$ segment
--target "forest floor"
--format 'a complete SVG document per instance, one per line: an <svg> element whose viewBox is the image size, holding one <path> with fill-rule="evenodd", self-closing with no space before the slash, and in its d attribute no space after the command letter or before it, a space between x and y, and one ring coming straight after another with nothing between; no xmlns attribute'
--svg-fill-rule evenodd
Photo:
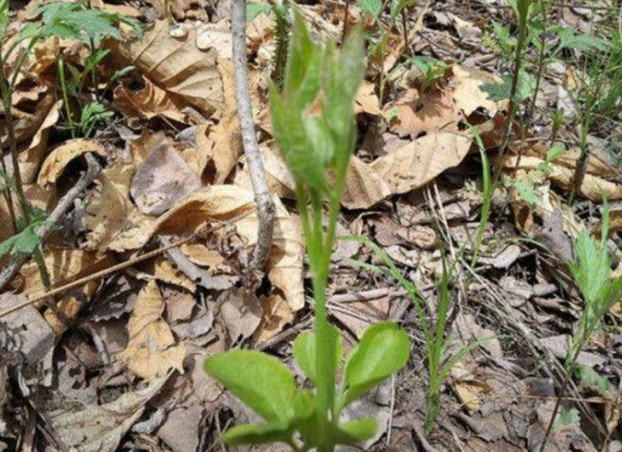
<svg viewBox="0 0 622 452"><path fill-rule="evenodd" d="M2 108L1 133L5 164L0 181L14 196L0 198L0 441L0 450L135 450L183 452L227 450L218 438L229 427L256 417L202 370L205 357L232 348L258 349L280 357L302 382L303 374L292 358L291 341L313 326L313 302L303 240L293 194L294 186L273 139L268 96L270 78L278 78L279 44L288 39L279 9L262 2L248 4L247 37L251 100L268 183L276 203L275 237L264 273L249 269L249 256L257 240L258 219L237 116L229 0L172 0L128 1L90 0L89 7L130 18L88 41L56 29L26 49L26 39L2 63L4 81L15 75L10 114ZM401 2L405 9L391 17L395 1L308 0L296 5L317 40L337 40L358 24L368 33L367 73L356 99L358 142L348 174L337 234L366 236L388 254L402 274L416 285L434 322L444 261L452 267L446 358L481 340L451 368L439 391L440 413L434 429L424 432L428 378L425 342L418 313L403 287L380 270L387 266L374 250L359 242L340 240L333 256L328 293L328 312L350 350L367 327L381 320L394 320L408 331L413 345L407 368L346 411L347 418L376 417L380 426L376 435L355 451L539 451L558 396L564 399L544 451L622 452L622 306L614 303L577 358L577 368L566 389L564 363L585 302L568 266L577 258L573 244L582 229L598 237L603 221L603 198L609 199L609 245L615 275L621 275L622 181L622 8L617 0L534 1L522 38L516 11L506 0L460 0ZM38 0L10 2L10 21L1 45L5 54L26 26L44 21ZM10 153L9 127L13 129L22 184L31 218L24 228ZM56 224L40 244L35 234L59 206ZM41 261L16 262L34 254L44 259L50 281L41 278ZM142 23L140 36L134 37L133 23ZM275 445L252 450L288 450ZM522 67L513 85L518 56ZM1 280L12 265L16 272Z"/></svg>

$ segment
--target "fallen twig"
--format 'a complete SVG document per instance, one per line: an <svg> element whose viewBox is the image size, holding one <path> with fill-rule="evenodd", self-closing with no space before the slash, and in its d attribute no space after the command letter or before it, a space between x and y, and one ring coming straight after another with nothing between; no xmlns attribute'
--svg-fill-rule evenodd
<svg viewBox="0 0 622 452"><path fill-rule="evenodd" d="M86 156L88 167L86 172L78 181L75 186L71 188L59 202L42 226L37 229L36 234L40 242L43 242L46 237L65 214L79 194L87 188L95 179L101 170L101 167L95 158L89 152ZM11 280L31 255L27 253L18 253L12 260L4 270L0 274L0 291Z"/></svg>
<svg viewBox="0 0 622 452"><path fill-rule="evenodd" d="M130 267L138 263L155 257L171 249L187 243L195 238L198 234L194 234L190 236L172 243L169 245L155 250L121 263L63 285L37 296L22 303L13 306L0 312L0 318L25 307L42 301L48 298L83 285L94 280L107 276L113 273Z"/></svg>
<svg viewBox="0 0 622 452"><path fill-rule="evenodd" d="M246 41L246 0L232 0L232 20L234 76L239 118L243 142L244 151L255 196L259 222L257 243L252 252L249 265L255 269L263 269L268 257L273 241L273 228L275 212L275 208L265 175L262 158L255 134L255 125L252 114L252 107L248 84L248 75Z"/></svg>

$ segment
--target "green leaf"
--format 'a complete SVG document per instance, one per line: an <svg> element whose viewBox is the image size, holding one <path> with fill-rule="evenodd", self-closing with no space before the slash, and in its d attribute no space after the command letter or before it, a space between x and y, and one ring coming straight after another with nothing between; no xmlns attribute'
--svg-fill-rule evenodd
<svg viewBox="0 0 622 452"><path fill-rule="evenodd" d="M338 432L334 435L334 439L337 444L352 445L365 441L373 437L378 427L376 419L370 418L366 418L362 419L356 419L345 422L339 425Z"/></svg>
<svg viewBox="0 0 622 452"><path fill-rule="evenodd" d="M378 19L381 11L382 11L382 4L383 4L382 0L356 0L358 5L360 9L362 14L371 14L374 18Z"/></svg>
<svg viewBox="0 0 622 452"><path fill-rule="evenodd" d="M306 332L300 334L293 343L293 355L308 379L314 384L317 382L316 377L316 338L315 333L310 332ZM336 360L335 367L336 369L341 361L342 349L342 342L341 337L335 329L331 326L330 331L333 338L333 343L335 343L335 350L334 355Z"/></svg>
<svg viewBox="0 0 622 452"><path fill-rule="evenodd" d="M31 254L39 246L41 242L35 231L33 226L31 225L18 234L15 241L13 251L18 253Z"/></svg>
<svg viewBox="0 0 622 452"><path fill-rule="evenodd" d="M262 13L269 15L272 10L272 6L268 4L263 4L252 2L248 2L246 6L246 10L247 22L253 21L256 17Z"/></svg>
<svg viewBox="0 0 622 452"><path fill-rule="evenodd" d="M574 49L586 52L600 51L604 52L610 49L611 46L609 42L603 39L587 34L579 34L570 28L564 27L560 27L557 32L557 34L560 40L559 44L559 48L563 48Z"/></svg>
<svg viewBox="0 0 622 452"><path fill-rule="evenodd" d="M288 442L291 437L290 427L286 424L272 423L267 423L263 424L245 424L236 426L228 430L223 434L222 439L224 443L231 446L240 445L257 445L275 442Z"/></svg>
<svg viewBox="0 0 622 452"><path fill-rule="evenodd" d="M4 34L6 28L9 22L10 15L9 14L9 5L8 0L0 0L0 33Z"/></svg>
<svg viewBox="0 0 622 452"><path fill-rule="evenodd" d="M257 351L241 350L235 350L216 355L208 358L205 363L205 368L208 374L215 378L231 392L270 423L286 423L294 417L293 403L296 389L294 376L279 360L269 355Z"/></svg>
<svg viewBox="0 0 622 452"><path fill-rule="evenodd" d="M388 322L383 322L370 327L364 334L359 343L350 353L347 360L343 380L343 392L341 396L341 407L345 406L402 368L408 361L410 346L408 335L394 323Z"/></svg>
<svg viewBox="0 0 622 452"><path fill-rule="evenodd" d="M12 251L13 248L17 239L17 236L13 236L0 243L0 257L1 257Z"/></svg>
<svg viewBox="0 0 622 452"><path fill-rule="evenodd" d="M562 409L559 414L553 425L553 432L563 426L574 424L580 424L580 418L579 411L575 408L571 408L569 409Z"/></svg>
<svg viewBox="0 0 622 452"><path fill-rule="evenodd" d="M607 378L602 376L591 367L586 365L578 364L575 372L582 384L588 387L596 390L602 395L606 395L606 393L610 387L610 383Z"/></svg>
<svg viewBox="0 0 622 452"><path fill-rule="evenodd" d="M555 145L551 147L547 153L546 158L546 162L548 163L552 163L555 161L564 154L566 150L565 147L559 144L555 144Z"/></svg>

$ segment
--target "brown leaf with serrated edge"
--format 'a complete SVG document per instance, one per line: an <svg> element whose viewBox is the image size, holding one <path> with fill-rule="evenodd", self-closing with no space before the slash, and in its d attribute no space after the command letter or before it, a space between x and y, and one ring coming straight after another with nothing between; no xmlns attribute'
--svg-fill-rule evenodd
<svg viewBox="0 0 622 452"><path fill-rule="evenodd" d="M183 373L183 363L186 353L185 344L176 345L172 332L162 317L164 303L156 282L151 280L140 292L128 323L129 340L126 349L119 354L119 359L126 362L129 370L140 377L147 379L165 376L171 369L175 369Z"/></svg>

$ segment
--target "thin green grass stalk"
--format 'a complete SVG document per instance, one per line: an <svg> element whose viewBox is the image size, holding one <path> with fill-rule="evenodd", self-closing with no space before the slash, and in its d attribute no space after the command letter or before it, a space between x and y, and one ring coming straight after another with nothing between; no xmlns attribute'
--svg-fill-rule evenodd
<svg viewBox="0 0 622 452"><path fill-rule="evenodd" d="M426 413L424 427L424 432L428 435L436 423L440 410L440 388L454 366L468 353L484 344L497 336L486 337L467 345L450 357L446 357L445 354L452 340L447 333L450 302L450 293L449 286L452 278L453 268L448 268L443 256L443 273L441 279L438 283L438 298L436 310L436 320L433 326L425 313L429 308L423 295L412 281L408 280L399 269L387 252L370 239L360 236L341 236L340 239L354 241L361 243L368 247L382 260L386 267L379 266L359 261L351 261L358 267L380 273L396 281L407 293L413 304L419 320L424 340L424 346L428 368L429 383L426 398Z"/></svg>
<svg viewBox="0 0 622 452"><path fill-rule="evenodd" d="M518 106L516 101L516 97L521 69L523 64L524 52L528 39L528 12L531 4L531 0L517 0L519 11L519 33L517 39L517 44L515 53L509 104L509 113L508 122L502 143L498 153L498 165L492 183L496 183L500 176L503 168L505 155L513 129L513 124L518 112ZM519 155L517 163L521 160Z"/></svg>
<svg viewBox="0 0 622 452"><path fill-rule="evenodd" d="M13 169L13 175L15 191L22 215L27 224L31 224L30 208L23 189L19 159L14 127L14 119L12 113L12 97L14 90L17 77L25 61L26 51L21 55L14 69L13 77L9 80L5 71L5 57L10 54L11 49L4 55L0 54L0 90L7 123L6 128L9 144L11 158ZM41 247L40 245L34 252L34 258L39 270L41 280L45 289L50 291L51 283L49 274ZM28 53L34 45L33 39L28 46Z"/></svg>
<svg viewBox="0 0 622 452"><path fill-rule="evenodd" d="M544 73L546 54L546 45L547 41L546 38L548 15L549 8L545 0L540 0L539 2L541 19L544 27L540 35L540 47L537 60L537 71L534 92L529 110L526 115L527 121L528 123L532 123L541 83Z"/></svg>
<svg viewBox="0 0 622 452"><path fill-rule="evenodd" d="M72 118L70 105L68 97L68 91L66 83L65 72L65 65L64 56L61 54L58 61L58 71L61 90L67 123L69 127L71 132L72 138L75 138L75 127Z"/></svg>
<svg viewBox="0 0 622 452"><path fill-rule="evenodd" d="M470 126L475 138L478 148L480 154L482 170L482 192L483 200L480 223L475 241L471 262L471 269L473 270L477 263L484 234L489 220L492 202L495 186L492 182L491 177L491 169L486 150L479 133L474 127Z"/></svg>

